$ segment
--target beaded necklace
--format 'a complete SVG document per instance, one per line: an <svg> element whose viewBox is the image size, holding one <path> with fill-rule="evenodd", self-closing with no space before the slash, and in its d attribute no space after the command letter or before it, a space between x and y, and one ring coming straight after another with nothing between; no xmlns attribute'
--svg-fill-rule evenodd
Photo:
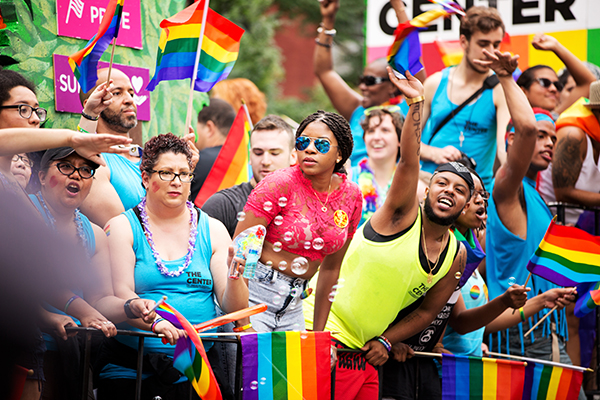
<svg viewBox="0 0 600 400"><path fill-rule="evenodd" d="M382 205L391 184L391 179L390 182L385 189L379 187L371 170L368 165L367 159L366 158L360 161L359 166L360 169L357 181L364 199L364 204L361 219L361 224L368 220L377 209Z"/></svg>
<svg viewBox="0 0 600 400"><path fill-rule="evenodd" d="M76 228L76 232L79 240L89 258L92 255L89 253L88 242L83 226L83 222L81 216L80 210L76 208L73 213L73 220L75 224ZM35 195L42 206L50 226L52 230L56 232L56 219L55 219L47 206L47 205L40 190Z"/></svg>
<svg viewBox="0 0 600 400"><path fill-rule="evenodd" d="M191 262L195 249L197 233L197 213L191 202L187 201L186 204L190 212L190 222L191 226L190 231L190 236L188 240L188 249L184 263L177 271L169 271L167 267L164 264L156 248L150 229L148 215L146 211L146 198L145 196L137 206L140 212L140 216L142 220L142 224L144 231L157 265L159 271L162 275L172 277L178 277L187 269Z"/></svg>

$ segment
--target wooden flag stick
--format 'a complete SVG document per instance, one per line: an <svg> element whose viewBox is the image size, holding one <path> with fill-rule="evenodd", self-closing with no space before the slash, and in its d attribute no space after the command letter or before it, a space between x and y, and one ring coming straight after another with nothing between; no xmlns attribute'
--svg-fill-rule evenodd
<svg viewBox="0 0 600 400"><path fill-rule="evenodd" d="M510 355L488 351L487 354L496 357L502 357L531 362L548 365L571 369L587 372L593 372L593 370L589 368L578 366L566 364L543 360L513 355Z"/></svg>
<svg viewBox="0 0 600 400"><path fill-rule="evenodd" d="M116 43L116 37L114 37L112 41L112 46L111 55L110 59L109 66L108 74L106 82L107 88L110 81L111 74L112 70L114 55Z"/></svg>
<svg viewBox="0 0 600 400"><path fill-rule="evenodd" d="M524 287L526 287L527 284L532 275L532 273L530 272L523 286ZM516 312L516 308L515 310L514 308L512 314L514 314Z"/></svg>
<svg viewBox="0 0 600 400"><path fill-rule="evenodd" d="M201 51L205 30L207 18L209 7L209 0L205 0L202 20L197 49L196 52L196 56L190 88L190 92L188 100L188 106L187 110L186 121L183 134L185 136L188 132L191 121L193 109L193 96L194 92L195 82L197 78L197 73Z"/></svg>
<svg viewBox="0 0 600 400"><path fill-rule="evenodd" d="M543 317L529 330L524 334L524 337L526 337L538 326L547 318L551 315L553 311L555 311L558 307L558 305L556 305Z"/></svg>

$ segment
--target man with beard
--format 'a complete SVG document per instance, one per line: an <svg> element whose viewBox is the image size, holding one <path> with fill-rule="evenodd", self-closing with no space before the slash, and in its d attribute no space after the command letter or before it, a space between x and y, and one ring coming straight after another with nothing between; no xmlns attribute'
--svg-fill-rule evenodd
<svg viewBox="0 0 600 400"><path fill-rule="evenodd" d="M141 172L139 168L141 153L139 146L132 144L129 148L129 152L124 154L102 154L107 166L98 168L96 172L91 190L81 207L81 211L93 222L100 226L104 226L109 219L137 205L145 193L141 184ZM134 89L128 76L120 70L113 68L111 74L112 85L109 89L113 95L109 106L103 108L101 112L88 106L88 98L98 85L106 82L108 75L108 68L98 70L98 79L95 87L88 94L79 93L84 107L80 124L81 128L91 126L88 130L92 133L95 120L97 123L96 133L109 133L129 137L129 131L137 125L137 108L133 100Z"/></svg>
<svg viewBox="0 0 600 400"><path fill-rule="evenodd" d="M437 165L462 158L462 151L477 162L477 171L482 178L485 185L490 186L493 174L493 168L496 152L501 163L506 159L503 140L509 115L502 89L489 67L474 63L475 59L485 59L484 49L492 52L499 47L505 33L505 28L500 15L496 9L478 6L469 8L460 25L460 44L464 51L464 55L458 66L447 68L429 77L425 82L425 92L424 117L427 121L423 133L422 154L423 170L433 172ZM461 111L456 109L483 88Z"/></svg>
<svg viewBox="0 0 600 400"><path fill-rule="evenodd" d="M407 72L408 80L398 80L388 68L388 77L406 96L410 109L402 132L400 146L402 156L397 167L385 202L356 233L343 260L338 288L327 319L312 321L311 296L306 301L310 304L304 309L307 326L317 331L324 329L333 332L334 344L340 348L362 349L366 353L341 353L337 363L335 390L337 399L377 399L379 393L376 367L384 363L392 346L422 330L436 317L455 289L466 261L466 250L448 230L464 209L473 191L473 179L465 167L455 162L441 165L432 178L422 210L416 195L419 176L419 159L423 98L423 87L419 81ZM420 307L397 324L390 326L399 311L411 304L427 292L427 296Z"/></svg>

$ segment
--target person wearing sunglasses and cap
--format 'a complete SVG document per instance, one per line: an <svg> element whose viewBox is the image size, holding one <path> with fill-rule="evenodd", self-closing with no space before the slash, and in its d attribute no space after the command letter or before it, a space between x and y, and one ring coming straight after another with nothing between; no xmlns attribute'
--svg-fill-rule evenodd
<svg viewBox="0 0 600 400"><path fill-rule="evenodd" d="M317 309L323 325L328 313L328 295L337 280L342 259L361 218L362 198L358 187L347 179L344 166L352 151L353 141L349 126L343 117L335 113L319 111L306 117L297 129L295 142L298 164L269 173L253 189L244 208L245 218L237 223L235 236L247 229L259 224L265 226L267 231L261 256L257 267L256 278L248 281L251 305L265 303L269 306L266 312L250 317L252 328L259 332L294 330L304 329L301 299L308 280L314 276L318 268L322 271L319 283L321 289L316 293L318 305Z"/></svg>
<svg viewBox="0 0 600 400"><path fill-rule="evenodd" d="M350 160L353 167L368 155L363 138L363 130L360 125L365 109L375 106L400 102L398 89L389 81L386 70L387 61L384 57L373 61L366 66L360 79L358 87L360 94L349 86L333 68L332 46L336 31L334 27L337 12L340 6L340 0L324 0L319 1L322 20L318 30L313 61L313 66L315 74L321 83L334 107L350 124L354 141L354 147ZM391 4L395 11L398 21L402 23L409 20L402 0L392 0ZM425 81L425 73L424 69L416 75L421 81ZM409 107L405 107L406 112Z"/></svg>
<svg viewBox="0 0 600 400"><path fill-rule="evenodd" d="M517 83L525 93L532 107L538 107L553 113L555 118L581 97L588 97L590 85L596 79L585 64L555 38L544 34L536 34L531 43L537 50L551 51L562 61L574 80L576 85L568 96L559 101L563 86L556 73L552 68L546 65L536 65L527 69L519 76Z"/></svg>

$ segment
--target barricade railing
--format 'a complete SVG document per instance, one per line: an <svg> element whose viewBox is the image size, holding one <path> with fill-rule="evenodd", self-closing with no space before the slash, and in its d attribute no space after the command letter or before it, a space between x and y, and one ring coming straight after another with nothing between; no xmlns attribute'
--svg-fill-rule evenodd
<svg viewBox="0 0 600 400"><path fill-rule="evenodd" d="M593 234L596 236L600 236L600 208L595 207L591 207L561 202L550 202L546 204L550 209L555 208L556 212L557 222L564 224L566 220L565 209L574 209L593 212L594 214L594 230ZM596 376L596 390L600 391L600 307L596 307L595 311L596 317L596 368L594 368Z"/></svg>

